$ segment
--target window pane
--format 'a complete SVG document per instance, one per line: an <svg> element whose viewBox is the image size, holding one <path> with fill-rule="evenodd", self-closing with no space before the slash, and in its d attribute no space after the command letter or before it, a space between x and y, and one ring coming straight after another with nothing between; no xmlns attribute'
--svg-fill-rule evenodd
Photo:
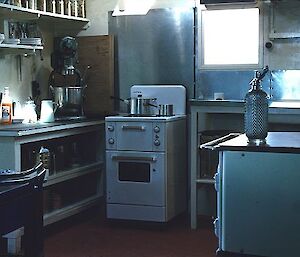
<svg viewBox="0 0 300 257"><path fill-rule="evenodd" d="M203 46L204 52L204 65L245 64L258 64L259 60L259 8L251 8L249 9L215 10L206 10L202 11Z"/></svg>

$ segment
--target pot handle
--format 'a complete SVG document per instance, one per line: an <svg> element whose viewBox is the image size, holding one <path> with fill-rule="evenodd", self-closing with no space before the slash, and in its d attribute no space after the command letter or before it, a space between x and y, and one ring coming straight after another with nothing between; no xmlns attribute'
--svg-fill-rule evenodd
<svg viewBox="0 0 300 257"><path fill-rule="evenodd" d="M110 96L111 99L118 100L123 102L127 104L129 104L129 100L125 99L122 99L118 97L112 96Z"/></svg>
<svg viewBox="0 0 300 257"><path fill-rule="evenodd" d="M53 102L53 113L55 113L59 105L57 103Z"/></svg>
<svg viewBox="0 0 300 257"><path fill-rule="evenodd" d="M146 106L146 105L158 108L158 106L150 103L144 103L144 106Z"/></svg>

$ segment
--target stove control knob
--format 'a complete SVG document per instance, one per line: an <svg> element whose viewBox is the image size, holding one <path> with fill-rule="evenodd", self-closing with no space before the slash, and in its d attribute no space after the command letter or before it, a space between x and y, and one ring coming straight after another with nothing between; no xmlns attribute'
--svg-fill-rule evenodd
<svg viewBox="0 0 300 257"><path fill-rule="evenodd" d="M154 128L154 132L157 133L161 132L160 131L160 127L156 126Z"/></svg>
<svg viewBox="0 0 300 257"><path fill-rule="evenodd" d="M155 141L154 139L154 144L155 146L159 146L161 142L159 141L161 140L156 139Z"/></svg>
<svg viewBox="0 0 300 257"><path fill-rule="evenodd" d="M110 132L114 131L114 126L112 125L108 125L107 127L108 131L112 131Z"/></svg>
<svg viewBox="0 0 300 257"><path fill-rule="evenodd" d="M109 144L114 144L114 139L113 138L109 138L108 141Z"/></svg>

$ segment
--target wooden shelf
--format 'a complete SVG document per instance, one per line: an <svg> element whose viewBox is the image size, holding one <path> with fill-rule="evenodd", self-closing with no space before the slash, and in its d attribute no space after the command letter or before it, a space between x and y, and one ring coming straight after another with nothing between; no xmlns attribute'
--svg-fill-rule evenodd
<svg viewBox="0 0 300 257"><path fill-rule="evenodd" d="M103 162L101 161L98 162L74 168L64 171L62 171L48 177L47 182L42 185L45 187L46 187L65 181L78 177L95 172L103 166Z"/></svg>
<svg viewBox="0 0 300 257"><path fill-rule="evenodd" d="M1 43L0 46L0 48L18 49L23 49L36 51L34 50L42 50L43 48L43 46L39 45L41 46L29 45L13 44L7 44Z"/></svg>
<svg viewBox="0 0 300 257"><path fill-rule="evenodd" d="M44 222L44 226L46 226L63 219L69 217L82 211L100 202L102 195L97 195L85 199L83 200L67 206L45 214L43 218Z"/></svg>
<svg viewBox="0 0 300 257"><path fill-rule="evenodd" d="M83 29L87 28L89 25L89 19L85 18L65 15L41 11L39 10L30 9L7 4L0 3L0 15L3 19L28 20L32 20L36 19L40 21L47 21L63 23L68 23L73 25L74 26L79 25Z"/></svg>
<svg viewBox="0 0 300 257"><path fill-rule="evenodd" d="M10 54L15 55L34 55L39 51L43 50L43 46L24 45L18 44L2 44L4 43L0 44L0 54L4 54L6 55Z"/></svg>

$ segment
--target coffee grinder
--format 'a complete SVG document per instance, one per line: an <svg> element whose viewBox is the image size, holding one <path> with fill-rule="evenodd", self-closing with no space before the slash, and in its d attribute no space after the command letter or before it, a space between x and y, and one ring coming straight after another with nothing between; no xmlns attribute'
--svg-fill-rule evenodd
<svg viewBox="0 0 300 257"><path fill-rule="evenodd" d="M80 72L76 67L78 60L77 50L78 46L75 38L68 36L61 38L55 38L54 43L54 51L51 55L51 65L53 69L49 77L48 86L49 84L50 93L56 106L54 115L56 120L80 118L84 117L83 108L83 93L86 86Z"/></svg>

